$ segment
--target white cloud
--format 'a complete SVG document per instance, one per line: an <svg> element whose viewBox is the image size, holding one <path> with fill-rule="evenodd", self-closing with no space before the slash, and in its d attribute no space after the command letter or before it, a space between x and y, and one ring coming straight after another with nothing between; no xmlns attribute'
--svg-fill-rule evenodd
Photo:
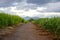
<svg viewBox="0 0 60 40"><path fill-rule="evenodd" d="M40 12L40 14L36 15L36 17L43 18L47 18L56 16L57 18L59 16L60 18L60 13L52 12Z"/></svg>
<svg viewBox="0 0 60 40"><path fill-rule="evenodd" d="M44 15L44 18L49 17L60 16L60 13L54 12L45 12L41 14Z"/></svg>
<svg viewBox="0 0 60 40"><path fill-rule="evenodd" d="M48 8L44 7L37 7L37 9L35 10L42 12L46 10Z"/></svg>
<svg viewBox="0 0 60 40"><path fill-rule="evenodd" d="M15 7L9 7L7 8L0 8L0 10L11 13L17 15L21 16L22 17L26 16L33 17L35 16L38 17L42 18L55 16L60 16L60 13L54 12L42 12L40 11L44 11L45 8L41 7L38 7L38 8L34 10L35 9L29 9L28 11L22 10L17 10L17 8ZM37 10L38 10L38 11L37 12ZM39 11L41 12L38 12Z"/></svg>

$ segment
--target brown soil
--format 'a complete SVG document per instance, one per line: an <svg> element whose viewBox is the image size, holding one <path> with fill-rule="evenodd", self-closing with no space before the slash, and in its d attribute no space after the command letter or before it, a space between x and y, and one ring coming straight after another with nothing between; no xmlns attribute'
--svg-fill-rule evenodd
<svg viewBox="0 0 60 40"><path fill-rule="evenodd" d="M35 25L31 23L26 23L28 24L23 24L23 25L17 28L16 29L14 32L14 33L7 35L6 34L3 38L2 36L2 39L0 39L1 40L51 40L49 37L49 32L46 31L40 28L40 29Z"/></svg>

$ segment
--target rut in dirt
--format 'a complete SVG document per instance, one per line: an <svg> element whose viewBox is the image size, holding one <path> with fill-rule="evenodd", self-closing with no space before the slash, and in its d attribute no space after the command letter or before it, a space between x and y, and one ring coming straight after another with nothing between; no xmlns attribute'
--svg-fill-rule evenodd
<svg viewBox="0 0 60 40"><path fill-rule="evenodd" d="M28 24L23 24L23 25L17 28L13 34L7 36L6 34L6 36L1 39L3 40L50 40L48 37L48 33L43 31L43 30L40 29L35 25L31 23L26 23ZM47 35L42 35L45 33Z"/></svg>

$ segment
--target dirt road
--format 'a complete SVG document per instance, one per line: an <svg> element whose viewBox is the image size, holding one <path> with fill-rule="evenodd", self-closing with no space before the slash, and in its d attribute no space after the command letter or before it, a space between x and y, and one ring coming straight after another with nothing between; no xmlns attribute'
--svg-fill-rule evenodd
<svg viewBox="0 0 60 40"><path fill-rule="evenodd" d="M2 38L2 40L49 40L47 35L38 35L42 33L41 29L40 32L38 29L37 31L37 26L35 26L35 25L31 23L26 23L28 24L24 24L16 29L14 33L10 35L8 35Z"/></svg>

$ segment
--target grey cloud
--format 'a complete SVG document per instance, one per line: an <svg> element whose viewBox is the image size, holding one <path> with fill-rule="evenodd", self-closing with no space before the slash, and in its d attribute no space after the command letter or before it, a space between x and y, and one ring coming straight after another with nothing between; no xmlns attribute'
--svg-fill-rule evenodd
<svg viewBox="0 0 60 40"><path fill-rule="evenodd" d="M47 9L43 11L46 12L60 12L60 0L0 0L0 9L2 7L6 7L15 6L16 8L16 10L24 10L28 11L30 9L35 9L36 11L36 8L41 6L42 7L46 7ZM13 5L13 3L19 3L17 5Z"/></svg>
<svg viewBox="0 0 60 40"><path fill-rule="evenodd" d="M60 12L60 2L56 2L58 3L49 3L44 6L48 8L44 11L53 12Z"/></svg>
<svg viewBox="0 0 60 40"><path fill-rule="evenodd" d="M20 6L22 5L17 6L17 10L22 10L23 9L24 10L35 9L39 6L38 5L30 4L26 4L28 5L24 5Z"/></svg>
<svg viewBox="0 0 60 40"><path fill-rule="evenodd" d="M29 0L26 2L35 4L40 5L48 3L56 2L60 2L60 0Z"/></svg>
<svg viewBox="0 0 60 40"><path fill-rule="evenodd" d="M0 7L5 7L14 6L13 3L15 3L18 2L16 3L23 1L21 0L0 0Z"/></svg>
<svg viewBox="0 0 60 40"><path fill-rule="evenodd" d="M14 3L19 3L23 1L26 1L24 0L0 0L0 7L5 7L14 6L16 6L12 4ZM27 0L26 3L30 3L40 5L41 7L41 4L45 4L51 2L56 2L60 1L60 0Z"/></svg>

